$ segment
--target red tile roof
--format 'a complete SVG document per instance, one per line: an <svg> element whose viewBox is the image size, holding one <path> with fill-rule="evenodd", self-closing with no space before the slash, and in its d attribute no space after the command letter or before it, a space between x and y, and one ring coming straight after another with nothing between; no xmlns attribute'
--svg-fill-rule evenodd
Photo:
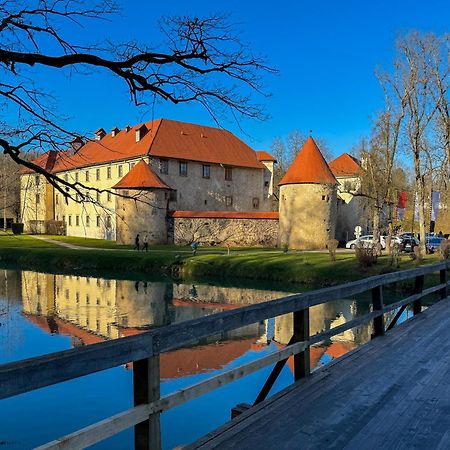
<svg viewBox="0 0 450 450"><path fill-rule="evenodd" d="M180 159L242 167L264 169L264 165L257 159L254 151L246 144L227 130L165 119L159 119L154 121L136 125L127 131L127 127L121 130L113 137L111 133L107 133L99 140L90 140L76 152L71 151L57 152L56 160L52 172L59 172L99 164L146 156ZM144 126L148 131L136 143L136 131ZM42 155L34 161L36 163L47 158Z"/></svg>
<svg viewBox="0 0 450 450"><path fill-rule="evenodd" d="M59 152L51 150L46 152L35 159L32 163L44 169L49 172L52 171L58 158ZM33 170L26 167L21 168L21 173L34 173Z"/></svg>
<svg viewBox="0 0 450 450"><path fill-rule="evenodd" d="M165 189L172 189L156 175L148 164L144 160L140 160L112 189L144 189L148 188Z"/></svg>
<svg viewBox="0 0 450 450"><path fill-rule="evenodd" d="M278 185L295 184L329 184L333 185L337 184L337 181L327 164L315 142L312 137L308 137L305 143L292 164Z"/></svg>
<svg viewBox="0 0 450 450"><path fill-rule="evenodd" d="M361 167L359 161L355 158L347 153L344 153L328 164L330 168L335 177L352 176L358 176L361 172Z"/></svg>
<svg viewBox="0 0 450 450"><path fill-rule="evenodd" d="M177 218L216 218L239 219L264 219L279 220L279 212L246 212L224 211L173 211L168 214L172 217Z"/></svg>
<svg viewBox="0 0 450 450"><path fill-rule="evenodd" d="M256 155L258 160L261 161L271 161L276 162L276 160L272 155L265 151L256 151Z"/></svg>

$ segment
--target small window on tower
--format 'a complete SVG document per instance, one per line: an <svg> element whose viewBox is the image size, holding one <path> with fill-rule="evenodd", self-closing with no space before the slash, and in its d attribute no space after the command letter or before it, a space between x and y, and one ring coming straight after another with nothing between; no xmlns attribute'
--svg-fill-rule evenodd
<svg viewBox="0 0 450 450"><path fill-rule="evenodd" d="M253 208L254 209L259 209L259 198L253 198L252 202Z"/></svg>
<svg viewBox="0 0 450 450"><path fill-rule="evenodd" d="M210 178L210 165L203 165L202 168L202 177L208 179Z"/></svg>
<svg viewBox="0 0 450 450"><path fill-rule="evenodd" d="M226 196L225 198L225 202L226 206L232 206L233 202L233 197L231 196Z"/></svg>
<svg viewBox="0 0 450 450"><path fill-rule="evenodd" d="M232 168L230 167L225 167L225 181L232 181Z"/></svg>
<svg viewBox="0 0 450 450"><path fill-rule="evenodd" d="M322 195L322 201L325 201L326 197L325 195Z"/></svg>

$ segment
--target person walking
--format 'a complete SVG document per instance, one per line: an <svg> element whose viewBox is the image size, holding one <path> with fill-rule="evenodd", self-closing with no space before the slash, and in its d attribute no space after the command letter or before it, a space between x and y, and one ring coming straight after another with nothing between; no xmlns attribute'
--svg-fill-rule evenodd
<svg viewBox="0 0 450 450"><path fill-rule="evenodd" d="M139 233L138 233L135 238L135 244L134 249L138 251L140 250L140 237Z"/></svg>
<svg viewBox="0 0 450 450"><path fill-rule="evenodd" d="M142 250L143 252L145 248L146 253L148 250L148 236L146 235L144 235L143 240L143 245Z"/></svg>

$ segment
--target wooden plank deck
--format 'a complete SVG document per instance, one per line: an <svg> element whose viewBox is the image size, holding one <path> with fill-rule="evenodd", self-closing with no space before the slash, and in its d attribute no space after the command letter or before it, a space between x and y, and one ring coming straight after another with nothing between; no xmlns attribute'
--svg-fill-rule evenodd
<svg viewBox="0 0 450 450"><path fill-rule="evenodd" d="M321 369L305 380L299 381L189 446L184 448L195 449L316 449L332 448L341 449L450 449L450 302L447 298L409 321Z"/></svg>

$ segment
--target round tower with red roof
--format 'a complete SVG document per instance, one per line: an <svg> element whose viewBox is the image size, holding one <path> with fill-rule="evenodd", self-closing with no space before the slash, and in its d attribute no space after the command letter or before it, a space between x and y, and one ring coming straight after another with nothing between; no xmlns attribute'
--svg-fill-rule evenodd
<svg viewBox="0 0 450 450"><path fill-rule="evenodd" d="M321 249L325 248L329 239L334 239L336 223L336 193L337 181L320 151L313 138L309 137L279 184L280 188L279 209L279 246L286 246L291 249Z"/></svg>
<svg viewBox="0 0 450 450"><path fill-rule="evenodd" d="M146 235L149 244L167 244L167 223L166 218L170 192L172 189L162 180L155 173L145 161L141 160L112 188L117 191L116 202L117 226L116 236L117 242L130 244L134 242L136 235L139 234L141 243Z"/></svg>

